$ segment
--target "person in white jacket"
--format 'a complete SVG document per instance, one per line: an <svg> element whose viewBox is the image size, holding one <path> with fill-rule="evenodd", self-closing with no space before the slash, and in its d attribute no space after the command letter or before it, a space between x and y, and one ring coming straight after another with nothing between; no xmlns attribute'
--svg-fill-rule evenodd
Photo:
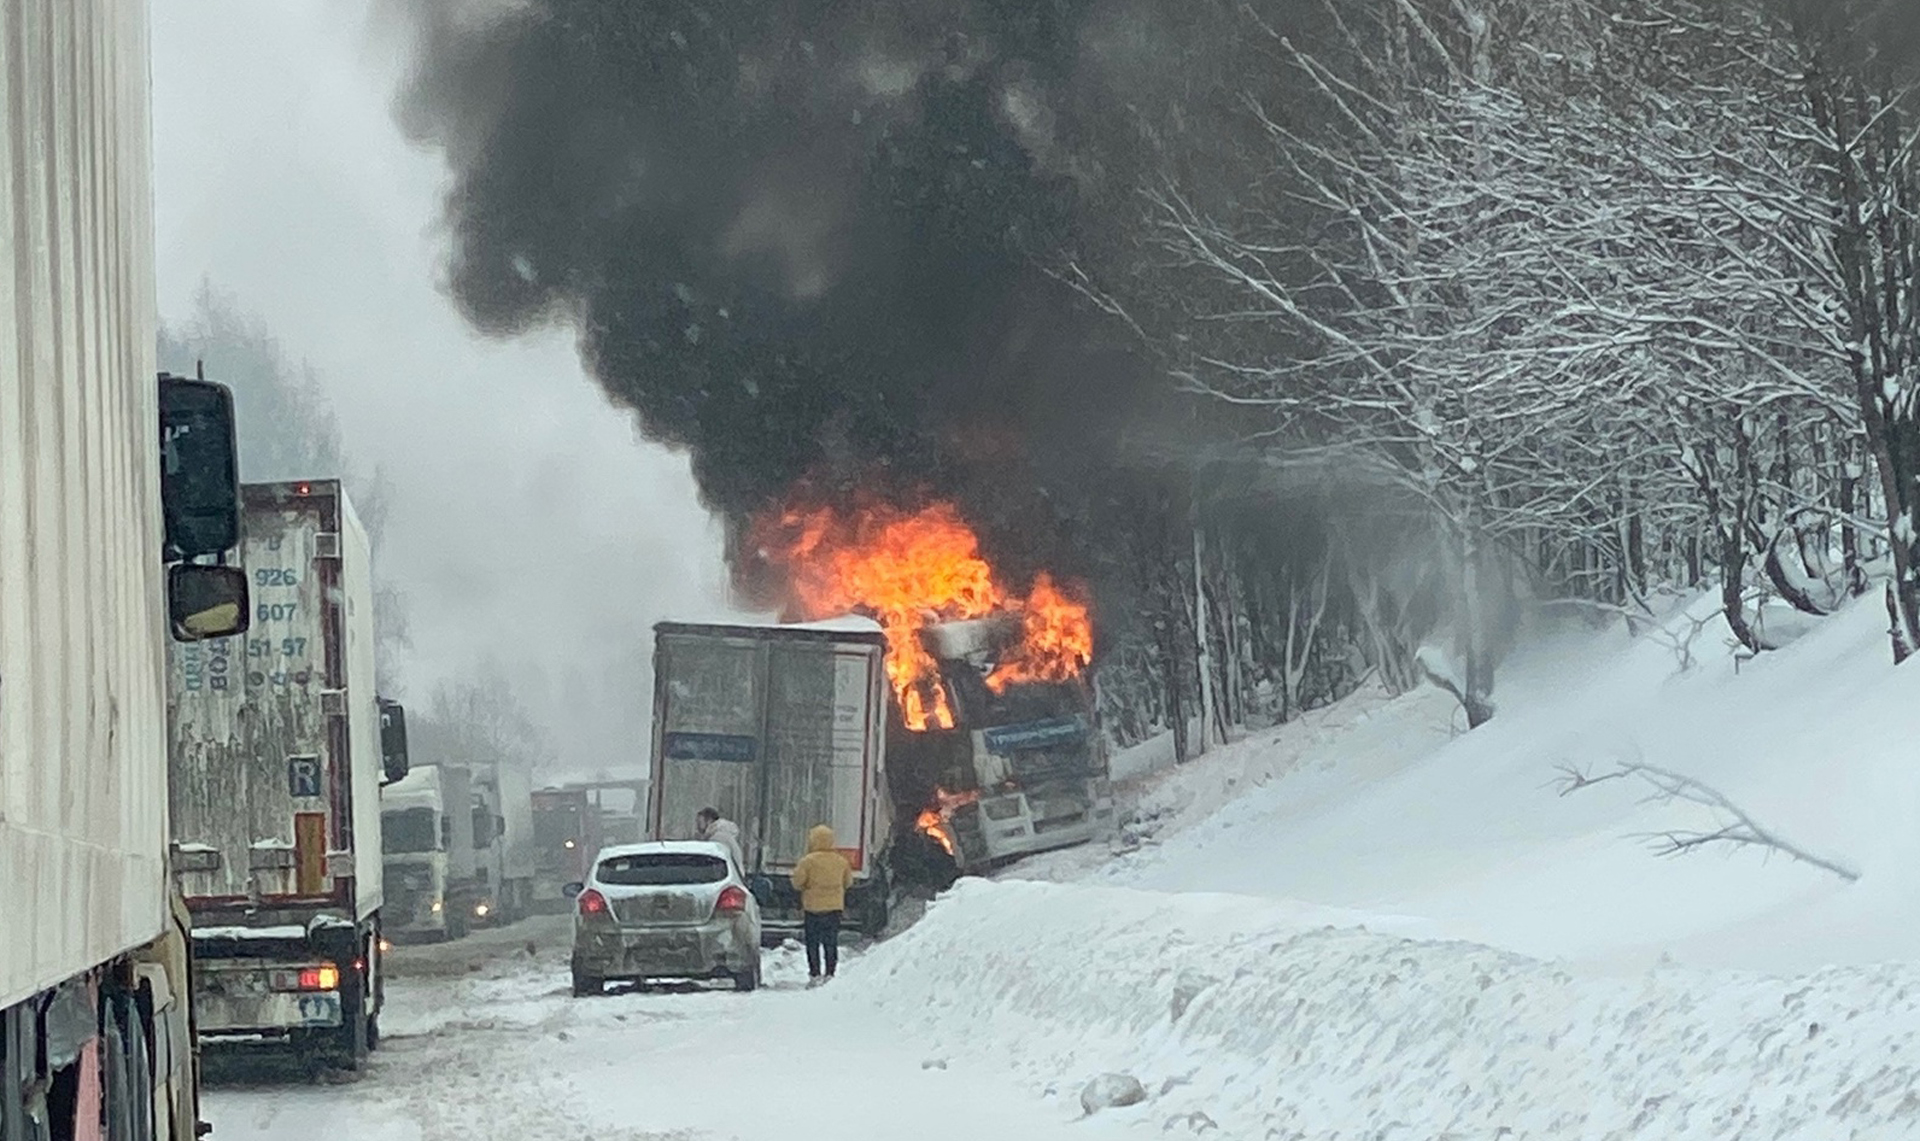
<svg viewBox="0 0 1920 1141"><path fill-rule="evenodd" d="M716 808L708 807L700 810L696 816L696 838L722 844L729 850L735 865L742 877L747 874L738 826L733 822L722 817Z"/></svg>

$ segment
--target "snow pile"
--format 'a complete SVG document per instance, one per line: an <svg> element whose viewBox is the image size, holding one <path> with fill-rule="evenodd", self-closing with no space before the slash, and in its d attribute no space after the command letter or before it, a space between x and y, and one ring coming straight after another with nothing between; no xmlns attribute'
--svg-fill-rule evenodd
<svg viewBox="0 0 1920 1141"><path fill-rule="evenodd" d="M1158 1132L1218 1131L1228 1137L1695 1138L1789 1139L1903 1136L1920 1129L1920 967L1834 968L1791 979L1667 967L1632 977L1582 972L1470 944L1413 941L1360 928L1309 928L1318 915L1272 901L1047 884L968 881L934 904L920 926L870 953L837 1002L877 1001L888 1012L917 1011L936 1054L990 1056L1057 1098L1071 1098L1102 1073L1135 1074L1151 1096L1142 1106L1105 1110Z"/></svg>
<svg viewBox="0 0 1920 1141"><path fill-rule="evenodd" d="M1797 973L1830 963L1867 963L1920 956L1920 772L1913 760L1920 735L1920 668L1891 666L1880 600L1870 597L1816 627L1785 650L1737 663L1710 599L1677 613L1664 629L1630 644L1620 633L1569 635L1503 668L1499 717L1475 732L1453 735L1450 698L1428 688L1388 702L1370 693L1183 766L1141 795L1148 844L1082 873L1107 883L1162 891L1226 891L1418 919L1408 933L1473 940L1540 957L1646 966L1668 953L1692 964ZM1648 781L1621 777L1561 797L1567 770L1599 776L1639 763L1704 781L1783 839L1863 873L1857 884L1765 849L1714 845L1668 860L1651 851L1649 836L1712 834L1727 820L1700 805L1651 801Z"/></svg>

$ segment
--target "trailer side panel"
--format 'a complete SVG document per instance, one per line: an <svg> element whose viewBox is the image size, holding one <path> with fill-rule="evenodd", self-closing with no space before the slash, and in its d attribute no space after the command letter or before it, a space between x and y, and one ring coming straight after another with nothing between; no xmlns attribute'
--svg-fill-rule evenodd
<svg viewBox="0 0 1920 1141"><path fill-rule="evenodd" d="M165 637L162 585L147 79L146 4L96 0L27 0L0 4L0 173L0 369L0 672L0 962L0 1009L155 939L167 926L165 743L161 645Z"/></svg>

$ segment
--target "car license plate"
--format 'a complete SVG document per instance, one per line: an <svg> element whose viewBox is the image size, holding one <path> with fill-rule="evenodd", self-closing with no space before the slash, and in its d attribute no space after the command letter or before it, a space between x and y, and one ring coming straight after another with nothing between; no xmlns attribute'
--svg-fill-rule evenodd
<svg viewBox="0 0 1920 1141"><path fill-rule="evenodd" d="M300 1023L307 1026L339 1026L342 1021L342 1008L340 996L336 991L323 993L301 994L297 1001L297 1010Z"/></svg>

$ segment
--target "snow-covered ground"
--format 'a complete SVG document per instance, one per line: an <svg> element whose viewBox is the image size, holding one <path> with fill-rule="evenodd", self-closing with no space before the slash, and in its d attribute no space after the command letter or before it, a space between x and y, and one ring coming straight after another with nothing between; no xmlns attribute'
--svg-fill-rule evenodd
<svg viewBox="0 0 1920 1141"><path fill-rule="evenodd" d="M1088 1074L1122 1071L1139 1079L1152 1096L1143 1104L1102 1114L1142 1135L1303 1138L1776 1139L1920 1137L1920 965L1831 969L1797 979L1669 967L1632 975L1595 974L1469 943L1414 940L1351 926L1352 916L1248 897L974 880L938 902L910 935L877 948L863 968L860 989L833 996L840 1004L929 1011L909 1040L923 1050L1006 1065L1036 1093L1074 1093Z"/></svg>
<svg viewBox="0 0 1920 1141"><path fill-rule="evenodd" d="M768 987L750 996L696 988L575 1000L566 984L565 921L531 921L469 946L399 949L400 976L390 982L384 1044L358 1079L330 1085L275 1067L251 1067L244 1082L223 1066L204 1103L215 1141L304 1141L332 1137L377 1141L836 1141L909 1135L934 1141L1109 1137L1114 1133L1071 1126L1082 1111L1034 1097L996 1061L910 1050L896 1010L833 1000L831 990L807 991L804 962L787 950L768 960ZM857 955L834 986L856 986Z"/></svg>
<svg viewBox="0 0 1920 1141"><path fill-rule="evenodd" d="M1735 663L1706 602L1640 641L1577 626L1537 631L1503 673L1496 721L1467 734L1449 697L1429 689L1395 697L1372 690L1174 769L1150 747L1129 755L1132 822L1123 841L1032 859L992 881L964 881L907 931L850 961L835 987L807 993L789 953L762 994L653 994L570 1000L557 940L531 955L509 943L394 984L390 1043L366 1078L349 1086L219 1090L211 1100L220 1138L307 1137L342 1127L371 1138L1013 1138L1213 1135L1234 1138L1920 1138L1920 667L1891 667L1878 602L1868 599L1760 660ZM1762 828L1857 875L1854 881L1766 849L1719 845L1668 859L1649 849L1648 835L1714 832L1731 818L1697 804L1652 802L1641 778L1622 776L1561 796L1564 771L1602 777L1624 763L1649 765L1710 784ZM1146 1101L1083 1118L1081 1088L1109 1071L1140 1079ZM1680 671L1674 637L1691 637L1696 666Z"/></svg>
<svg viewBox="0 0 1920 1141"><path fill-rule="evenodd" d="M1140 795L1144 812L1165 818L1148 845L1090 871L1101 882L1166 891L1221 891L1322 904L1402 920L1403 930L1433 937L1468 939L1534 955L1613 967L1643 965L1669 955L1691 964L1782 971L1920 958L1920 667L1892 668L1879 600L1868 598L1780 652L1737 664L1725 650L1725 626L1709 622L1693 643L1699 665L1682 674L1666 638L1571 632L1543 639L1502 677L1502 713L1486 727L1461 735L1447 695L1428 688L1389 702L1371 691L1164 776ZM1602 776L1625 763L1647 764L1704 781L1773 833L1862 873L1856 883L1763 849L1715 846L1675 858L1655 858L1648 839L1665 831L1712 832L1728 818L1693 805L1649 803L1650 785L1629 777L1560 796L1564 769ZM1045 863L1019 875L1048 875ZM1671 628L1691 630L1683 614Z"/></svg>

